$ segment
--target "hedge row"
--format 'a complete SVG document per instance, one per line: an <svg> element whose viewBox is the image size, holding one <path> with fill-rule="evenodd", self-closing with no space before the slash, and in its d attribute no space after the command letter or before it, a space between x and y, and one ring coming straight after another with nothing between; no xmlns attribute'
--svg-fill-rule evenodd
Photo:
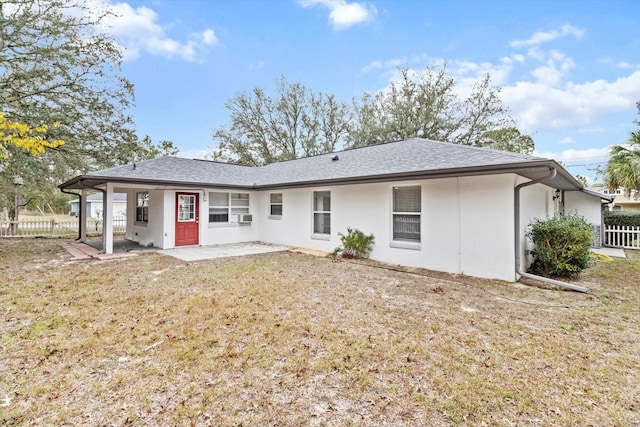
<svg viewBox="0 0 640 427"><path fill-rule="evenodd" d="M605 211L604 216L604 221L606 226L633 226L640 227L640 212L622 211Z"/></svg>

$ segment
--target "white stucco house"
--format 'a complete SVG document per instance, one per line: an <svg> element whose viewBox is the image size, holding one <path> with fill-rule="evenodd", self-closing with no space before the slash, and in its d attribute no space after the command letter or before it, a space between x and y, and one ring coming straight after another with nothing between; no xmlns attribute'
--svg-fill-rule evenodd
<svg viewBox="0 0 640 427"><path fill-rule="evenodd" d="M602 225L602 203L610 200L607 196L587 190L555 160L414 138L389 143L276 163L261 167L251 167L210 161L163 157L78 176L60 185L64 191L79 190L80 205L87 203L84 194L92 189L102 189L106 203L105 218L113 216L113 193L127 193L126 239L166 249L184 245L208 245L255 241L300 247L330 252L340 244L338 233L352 227L376 235L370 258L384 262L466 275L515 281L531 261L527 251L531 247L524 234L531 219L550 216L563 211L575 211L593 224ZM112 253L113 233L108 229L103 238L105 252Z"/></svg>

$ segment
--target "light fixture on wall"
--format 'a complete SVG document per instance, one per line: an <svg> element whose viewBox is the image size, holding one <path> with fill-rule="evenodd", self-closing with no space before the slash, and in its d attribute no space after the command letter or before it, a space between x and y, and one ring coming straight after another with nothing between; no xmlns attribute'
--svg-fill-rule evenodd
<svg viewBox="0 0 640 427"><path fill-rule="evenodd" d="M553 199L554 201L560 198L561 192L559 189L556 189L554 193Z"/></svg>

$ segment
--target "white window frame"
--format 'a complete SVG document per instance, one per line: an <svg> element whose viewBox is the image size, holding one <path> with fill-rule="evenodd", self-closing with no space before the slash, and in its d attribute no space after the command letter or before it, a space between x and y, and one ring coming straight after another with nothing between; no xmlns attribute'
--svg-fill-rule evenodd
<svg viewBox="0 0 640 427"><path fill-rule="evenodd" d="M209 191L209 200L208 223L210 226L223 225L237 225L237 223L231 221L231 216L234 215L250 214L250 203L251 197L250 193L242 192ZM226 211L227 221L211 221L211 209L225 209ZM222 194L226 195L226 205L212 205L214 198L213 194ZM223 215L225 214L219 213L217 213Z"/></svg>
<svg viewBox="0 0 640 427"><path fill-rule="evenodd" d="M178 194L179 201L178 204L177 222L196 222L196 215L197 217L196 206L197 205L196 198L197 196L193 194ZM188 203L185 202L188 201Z"/></svg>
<svg viewBox="0 0 640 427"><path fill-rule="evenodd" d="M400 186L396 185L391 188L391 219L390 230L391 234L390 245L391 247L407 249L421 249L422 241L422 186L418 184L413 185L404 185ZM416 188L418 192L419 202L419 211L400 211L396 210L395 201L395 191L401 189L407 189L410 188ZM398 238L396 232L396 216L413 217L417 217L419 231L417 239L405 238Z"/></svg>
<svg viewBox="0 0 640 427"><path fill-rule="evenodd" d="M136 192L135 223L140 224L148 225L149 205L149 191L142 191L140 192Z"/></svg>
<svg viewBox="0 0 640 427"><path fill-rule="evenodd" d="M269 193L269 210L268 219L282 219L284 195L280 192L281 193ZM280 210L279 214L273 214L273 208L279 206ZM280 201L274 201L272 196L279 196Z"/></svg>
<svg viewBox="0 0 640 427"><path fill-rule="evenodd" d="M312 238L317 239L326 240L330 240L331 230L331 190L317 190L312 192ZM316 215L328 215L329 221L328 228L329 228L328 232L316 232ZM329 201L329 210L316 210L316 198L322 194L326 196L320 196L325 198L328 193Z"/></svg>

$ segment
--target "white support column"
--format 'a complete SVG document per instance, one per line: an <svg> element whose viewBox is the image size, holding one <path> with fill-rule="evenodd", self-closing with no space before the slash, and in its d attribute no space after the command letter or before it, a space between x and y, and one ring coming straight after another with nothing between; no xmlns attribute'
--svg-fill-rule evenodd
<svg viewBox="0 0 640 427"><path fill-rule="evenodd" d="M84 188L81 192L79 201L79 205L77 214L80 222L80 229L79 242L86 242L87 238L87 192Z"/></svg>
<svg viewBox="0 0 640 427"><path fill-rule="evenodd" d="M103 199L103 248L105 254L113 254L113 184L107 183Z"/></svg>

